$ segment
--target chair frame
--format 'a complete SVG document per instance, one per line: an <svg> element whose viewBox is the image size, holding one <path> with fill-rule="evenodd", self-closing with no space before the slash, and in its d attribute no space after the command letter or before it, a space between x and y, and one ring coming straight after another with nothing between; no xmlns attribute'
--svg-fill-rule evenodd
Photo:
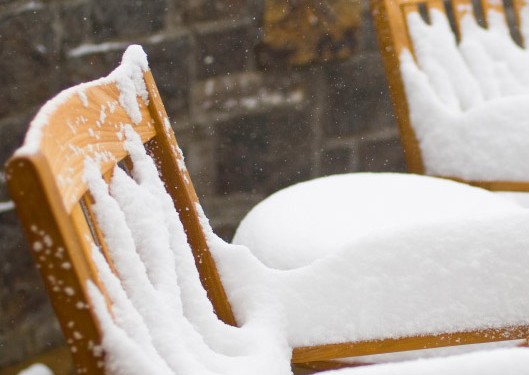
<svg viewBox="0 0 529 375"><path fill-rule="evenodd" d="M104 355L97 349L101 339L101 331L96 317L90 307L87 286L89 279L106 295L89 252L94 243L99 245L102 252L106 253L105 243L91 210L92 198L82 177L84 156L76 152L76 147L110 153L114 157L101 165L101 175L108 179L118 161L130 163L122 141L117 135L121 123L131 121L120 105L99 130L99 138L94 138L89 128L100 119L100 107L119 97L119 91L115 83L97 84L97 80L83 90L90 103L86 108L78 95L71 95L51 113L36 152L18 152L7 162L6 177L10 193L14 201L33 255L44 281L79 374L104 374ZM151 72L146 70L144 77L149 96L148 106L138 99L143 119L135 128L158 167L162 179L178 210L192 250L200 277L218 317L228 324L236 325L235 319L207 244L196 207L198 200L187 170L182 168L183 160ZM326 360L346 357L456 345L529 338L529 326L517 326L428 335L293 348L292 363L299 364L311 362L313 368L330 368ZM69 124L82 116L89 121L78 125L75 132L66 131ZM69 175L66 184L60 178Z"/></svg>
<svg viewBox="0 0 529 375"><path fill-rule="evenodd" d="M463 16L467 15L469 9L473 9L472 0L370 0L372 13L377 33L379 45L390 90L393 106L398 123L401 140L404 150L407 167L409 172L419 174L425 174L425 170L418 141L411 123L408 104L400 69L400 63L399 56L403 50L409 50L413 55L413 44L410 38L406 21L406 16L410 13L419 11L419 6L423 5L428 10L435 9L446 14L446 3L451 4L455 22L455 36L460 37L460 23ZM529 181L500 181L466 180L453 176L439 176L495 191L529 191ZM480 0L486 23L488 11L493 10L505 15L505 11L502 2L490 2L486 0ZM520 24L520 16L525 0L512 0L518 27Z"/></svg>

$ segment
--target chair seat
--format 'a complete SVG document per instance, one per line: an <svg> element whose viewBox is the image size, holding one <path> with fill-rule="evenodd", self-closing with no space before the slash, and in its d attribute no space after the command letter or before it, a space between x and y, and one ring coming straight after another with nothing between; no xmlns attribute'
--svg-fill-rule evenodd
<svg viewBox="0 0 529 375"><path fill-rule="evenodd" d="M294 346L377 339L383 337L401 337L510 326L529 323L529 302L526 297L529 287L529 235L526 229L529 224L529 212L506 199L484 190L447 180L411 175L379 174L351 174L323 178L295 185L273 195L255 207L243 221L237 231L234 242L245 245L250 253L245 257L243 247L239 252L214 250L219 258L219 269L237 317L243 323L252 299L258 305L266 292L254 292L275 287L275 299L281 301L286 319L289 343ZM247 269L235 281L223 276L234 272L234 268Z"/></svg>

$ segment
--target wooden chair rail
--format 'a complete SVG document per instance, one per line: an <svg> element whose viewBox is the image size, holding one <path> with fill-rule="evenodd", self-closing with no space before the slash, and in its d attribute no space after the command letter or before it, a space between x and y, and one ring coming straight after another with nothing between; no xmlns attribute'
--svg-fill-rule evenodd
<svg viewBox="0 0 529 375"><path fill-rule="evenodd" d="M520 339L526 340L529 336L529 325L503 328L478 330L462 332L446 333L441 334L395 338L387 338L379 340L362 341L358 342L326 345L313 347L302 347L293 349L292 363L301 363L313 361L321 361L338 358L351 357L396 352L452 346L511 340Z"/></svg>

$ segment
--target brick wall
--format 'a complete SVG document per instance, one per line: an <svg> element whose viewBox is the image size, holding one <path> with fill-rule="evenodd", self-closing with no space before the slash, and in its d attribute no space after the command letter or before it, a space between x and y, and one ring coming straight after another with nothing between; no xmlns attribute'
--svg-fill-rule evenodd
<svg viewBox="0 0 529 375"><path fill-rule="evenodd" d="M20 1L0 0L0 164L4 162L22 140L29 121L43 102L65 87L105 75L116 66L125 47L132 43L141 43L148 53L151 66L180 143L187 157L188 167L207 214L218 233L229 240L241 218L255 203L282 187L322 175L358 171L404 171L403 159L393 118L366 0L362 0L363 22L357 36L357 53L347 61L287 70L258 68L255 58L255 48L261 39L262 0L48 0ZM62 343L62 338L39 279L35 271L13 211L0 212L0 368L28 356ZM4 182L0 179L0 202L8 200Z"/></svg>

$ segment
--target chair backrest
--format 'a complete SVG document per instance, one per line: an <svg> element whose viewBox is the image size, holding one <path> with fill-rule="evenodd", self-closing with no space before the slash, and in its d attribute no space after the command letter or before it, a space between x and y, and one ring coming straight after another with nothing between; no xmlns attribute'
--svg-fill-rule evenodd
<svg viewBox="0 0 529 375"><path fill-rule="evenodd" d="M101 174L109 178L114 166L122 160L126 166L129 162L120 131L123 125L135 123L127 109L136 103L127 103L125 84L134 85L134 77L127 77L132 67L122 64L113 74L106 78L66 90L44 106L31 124L24 145L6 164L6 177L11 195L38 267L44 280L79 373L99 374L103 372L101 359L97 350L101 332L90 308L87 293L87 283L89 279L105 292L98 280L90 252L93 243L97 243L105 252L105 243L91 210L92 201L83 177L85 157L101 160ZM196 207L198 200L173 133L157 88L145 61L144 69L132 66L145 82L148 104L133 92L132 100L136 101L139 112L131 114L137 122L134 127L159 168L159 172L177 208L194 254L202 282L219 318L234 326L235 321L199 223Z"/></svg>
<svg viewBox="0 0 529 375"><path fill-rule="evenodd" d="M371 0L372 13L377 32L380 51L382 55L387 79L398 124L408 170L413 173L424 174L425 168L418 141L410 119L409 105L406 95L400 67L400 56L404 49L413 53L414 47L409 32L407 22L407 15L414 12L436 10L453 16L454 24L452 32L459 37L460 24L463 17L469 15L474 16L473 9L474 0ZM529 182L507 181L467 181L453 176L453 179L462 181L491 190L520 191L529 191ZM487 25L487 19L490 9L505 16L505 10L501 0L479 0ZM526 5L525 0L511 0L516 17L516 22L520 25L521 12Z"/></svg>

